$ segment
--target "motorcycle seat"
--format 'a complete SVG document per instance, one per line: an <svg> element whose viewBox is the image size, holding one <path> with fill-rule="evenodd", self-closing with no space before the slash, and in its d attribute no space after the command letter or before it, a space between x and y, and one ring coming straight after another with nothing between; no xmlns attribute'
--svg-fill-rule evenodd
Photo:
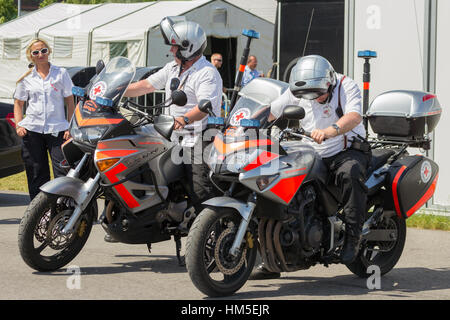
<svg viewBox="0 0 450 320"><path fill-rule="evenodd" d="M395 152L395 150L391 149L373 149L372 151L372 155L370 165L368 171L370 173L371 173L386 163L390 156L392 156Z"/></svg>

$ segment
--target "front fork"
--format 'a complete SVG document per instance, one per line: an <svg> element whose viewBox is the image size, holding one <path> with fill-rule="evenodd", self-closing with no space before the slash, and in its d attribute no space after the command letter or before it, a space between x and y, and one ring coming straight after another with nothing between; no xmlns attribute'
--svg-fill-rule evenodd
<svg viewBox="0 0 450 320"><path fill-rule="evenodd" d="M254 210L256 206L256 194L254 193L248 197L247 205L244 210L245 210L244 214L241 214L243 218L240 224L235 238L232 246L229 252L232 256L237 257L241 251L239 249L241 245L252 217Z"/></svg>
<svg viewBox="0 0 450 320"><path fill-rule="evenodd" d="M89 178L83 186L81 191L77 199L76 206L72 215L67 223L64 227L61 232L63 234L68 234L72 232L74 227L80 216L92 199L99 187L100 173L97 173L94 179ZM88 154L85 154L75 169L71 169L67 175L68 177L77 178L79 177L81 171L89 156Z"/></svg>

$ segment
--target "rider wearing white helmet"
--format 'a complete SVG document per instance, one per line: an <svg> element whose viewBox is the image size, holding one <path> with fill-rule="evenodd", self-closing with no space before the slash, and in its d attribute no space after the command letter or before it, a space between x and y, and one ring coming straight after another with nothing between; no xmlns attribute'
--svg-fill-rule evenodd
<svg viewBox="0 0 450 320"><path fill-rule="evenodd" d="M166 97L170 97L172 91L177 89L185 91L187 98L187 102L185 106L170 105L169 114L175 117L174 132L173 139L183 135L183 159L194 195L193 201L197 209L201 208L197 205L209 197L213 189L208 177L209 168L203 163L202 153L195 153L195 160L193 150L204 149L209 141L201 141L201 131L206 128L207 114L200 111L197 104L202 100L206 99L211 101L213 111L216 115L220 115L220 110L222 95L222 80L218 71L203 55L207 42L206 34L200 25L192 21L188 21L183 17L165 17L160 23L160 29L166 45L170 45L170 51L173 55L174 60L166 64L162 69L145 79L130 85L124 95L130 97L138 96L153 92L157 89L165 89ZM203 148L193 148L198 145ZM177 84L175 88L173 83Z"/></svg>
<svg viewBox="0 0 450 320"><path fill-rule="evenodd" d="M288 105L299 105L305 109L305 117L301 121L302 128L311 133L311 137L314 141L303 140L311 145L321 156L328 168L334 183L340 188L346 226L346 236L340 258L343 263L348 264L354 260L358 252L362 226L366 208L366 191L365 184L366 172L371 156L367 144L364 140L365 134L365 129L362 122L362 102L360 90L354 80L336 72L327 59L317 55L302 56L292 70L289 81L289 89L271 104L271 113L270 120L274 120L282 115L284 107ZM252 275L253 279L278 277L279 274L270 273L260 264Z"/></svg>

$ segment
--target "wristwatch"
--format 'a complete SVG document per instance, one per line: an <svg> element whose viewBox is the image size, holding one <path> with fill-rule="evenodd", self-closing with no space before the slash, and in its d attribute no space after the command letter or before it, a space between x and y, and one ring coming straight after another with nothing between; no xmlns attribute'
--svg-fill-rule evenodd
<svg viewBox="0 0 450 320"><path fill-rule="evenodd" d="M341 128L335 123L333 124L332 125L332 126L336 131L338 135L340 134L340 130Z"/></svg>
<svg viewBox="0 0 450 320"><path fill-rule="evenodd" d="M186 124L189 124L190 120L187 116L184 116L183 119Z"/></svg>

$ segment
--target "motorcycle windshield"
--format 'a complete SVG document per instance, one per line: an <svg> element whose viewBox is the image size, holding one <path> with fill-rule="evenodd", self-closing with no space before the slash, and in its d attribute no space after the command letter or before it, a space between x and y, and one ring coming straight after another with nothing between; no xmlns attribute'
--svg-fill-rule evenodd
<svg viewBox="0 0 450 320"><path fill-rule="evenodd" d="M233 108L233 109L227 120L227 127L231 126L235 126L237 127L241 125L240 121L244 119L255 120L259 120L259 128L264 128L267 122L268 118L270 114L270 106L253 98L245 96L241 96Z"/></svg>
<svg viewBox="0 0 450 320"><path fill-rule="evenodd" d="M113 101L115 106L119 102L130 83L134 77L136 70L132 62L127 58L119 56L111 59L102 71L92 79L92 84L89 90L89 99L94 100L98 97L101 97L109 99Z"/></svg>

